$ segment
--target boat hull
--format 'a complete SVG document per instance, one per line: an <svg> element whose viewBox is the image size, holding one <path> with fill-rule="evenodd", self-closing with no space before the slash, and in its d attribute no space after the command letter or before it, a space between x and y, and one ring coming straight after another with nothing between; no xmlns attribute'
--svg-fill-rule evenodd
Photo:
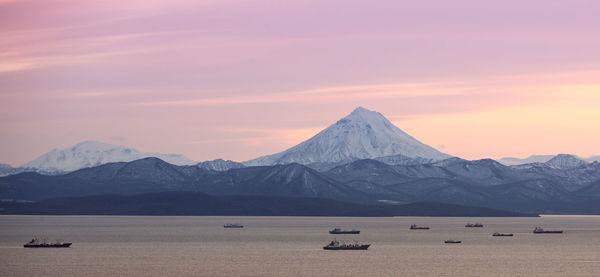
<svg viewBox="0 0 600 277"><path fill-rule="evenodd" d="M561 234L564 232L562 231L539 231L537 232L535 231L532 233L537 234Z"/></svg>
<svg viewBox="0 0 600 277"><path fill-rule="evenodd" d="M493 236L497 237L502 236L510 236L511 237L515 235L511 234L494 234Z"/></svg>
<svg viewBox="0 0 600 277"><path fill-rule="evenodd" d="M365 244L367 245L352 246L340 247L328 246L324 246L323 249L326 250L367 250L370 246L370 244Z"/></svg>
<svg viewBox="0 0 600 277"><path fill-rule="evenodd" d="M444 242L444 243L449 244L453 244L462 243L462 241L458 241L449 240L445 241Z"/></svg>
<svg viewBox="0 0 600 277"><path fill-rule="evenodd" d="M64 243L62 244L26 244L25 243L24 248L66 248L70 247L72 243Z"/></svg>
<svg viewBox="0 0 600 277"><path fill-rule="evenodd" d="M329 231L330 234L360 234L360 231Z"/></svg>

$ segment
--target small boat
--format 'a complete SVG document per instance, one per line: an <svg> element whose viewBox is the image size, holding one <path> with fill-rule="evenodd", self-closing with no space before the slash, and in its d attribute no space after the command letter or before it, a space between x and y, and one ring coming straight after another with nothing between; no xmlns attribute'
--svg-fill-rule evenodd
<svg viewBox="0 0 600 277"><path fill-rule="evenodd" d="M564 232L561 230L545 230L540 227L536 227L533 232L535 234L553 233L556 234L561 234Z"/></svg>
<svg viewBox="0 0 600 277"><path fill-rule="evenodd" d="M457 240L446 240L443 242L449 244L454 243L460 243L463 241Z"/></svg>
<svg viewBox="0 0 600 277"><path fill-rule="evenodd" d="M504 233L494 232L492 236L513 236L513 234L511 233Z"/></svg>
<svg viewBox="0 0 600 277"><path fill-rule="evenodd" d="M26 248L66 248L70 247L73 243L63 243L59 241L52 243L40 242L37 238L33 238L31 241L24 245L22 245Z"/></svg>
<svg viewBox="0 0 600 277"><path fill-rule="evenodd" d="M479 223L475 223L473 224L469 223L464 226L468 228L475 227L483 227L483 224Z"/></svg>
<svg viewBox="0 0 600 277"><path fill-rule="evenodd" d="M330 234L359 234L360 232L360 231L355 229L349 230L342 230L341 228L337 227L329 231Z"/></svg>
<svg viewBox="0 0 600 277"><path fill-rule="evenodd" d="M428 230L431 229L427 226L418 226L415 224L414 224L410 226L410 230Z"/></svg>
<svg viewBox="0 0 600 277"><path fill-rule="evenodd" d="M340 242L335 239L322 248L325 250L367 250L370 246L370 244L361 244L354 242L356 243L347 244L343 242Z"/></svg>
<svg viewBox="0 0 600 277"><path fill-rule="evenodd" d="M222 227L227 228L244 228L244 226L240 224L232 223L228 223L230 224L226 224Z"/></svg>

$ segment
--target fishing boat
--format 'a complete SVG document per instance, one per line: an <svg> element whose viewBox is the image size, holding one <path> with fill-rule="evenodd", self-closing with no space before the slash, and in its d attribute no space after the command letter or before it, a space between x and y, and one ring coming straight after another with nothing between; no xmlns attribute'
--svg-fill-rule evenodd
<svg viewBox="0 0 600 277"><path fill-rule="evenodd" d="M342 230L341 228L337 227L329 231L330 234L359 234L360 232L360 230L353 229L351 230Z"/></svg>
<svg viewBox="0 0 600 277"><path fill-rule="evenodd" d="M322 248L325 250L367 250L370 246L370 244L360 244L356 242L354 243L347 244L343 242L337 241L337 239L332 240L331 242Z"/></svg>
<svg viewBox="0 0 600 277"><path fill-rule="evenodd" d="M461 243L463 241L457 240L445 240L444 243L451 244Z"/></svg>
<svg viewBox="0 0 600 277"><path fill-rule="evenodd" d="M54 243L46 243L45 241L41 242L36 238L33 238L31 241L24 245L22 245L26 248L66 248L70 247L73 243L65 243L58 241Z"/></svg>
<svg viewBox="0 0 600 277"><path fill-rule="evenodd" d="M418 226L415 224L414 224L410 226L410 230L428 230L431 229L427 226Z"/></svg>
<svg viewBox="0 0 600 277"><path fill-rule="evenodd" d="M513 234L511 233L504 233L494 232L492 236L513 236Z"/></svg>

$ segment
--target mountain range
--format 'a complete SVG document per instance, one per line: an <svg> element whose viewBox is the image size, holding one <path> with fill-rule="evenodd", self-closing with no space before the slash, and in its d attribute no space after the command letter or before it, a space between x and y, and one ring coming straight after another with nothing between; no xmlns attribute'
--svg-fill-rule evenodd
<svg viewBox="0 0 600 277"><path fill-rule="evenodd" d="M567 169L560 169L544 164L534 164L526 168L507 167L493 160L470 161L454 158L428 164L395 166L371 159L359 160L321 172L297 163L282 165L247 167L220 171L205 169L195 166L179 166L170 164L156 158L146 158L130 162L112 163L91 168L87 168L63 175L50 176L32 172L18 174L0 178L0 199L37 201L57 197L73 197L110 194L131 195L169 191L190 191L207 193L211 195L250 195L325 198L364 204L430 202L438 202L524 212L563 212L568 211L587 212L597 206L600 200L600 163L596 162Z"/></svg>
<svg viewBox="0 0 600 277"><path fill-rule="evenodd" d="M505 165L519 165L535 163L544 163L552 159L558 155L533 155L527 158L523 158L503 157L497 161ZM600 161L600 156L594 156L587 158L581 158L574 155L570 155L578 159L589 162Z"/></svg>
<svg viewBox="0 0 600 277"><path fill-rule="evenodd" d="M0 170L8 170L10 176L0 178L0 199L36 201L59 197L86 197L96 195L132 195L178 191L207 193L216 196L238 195L244 196L301 197L331 199L365 205L380 205L384 203L404 204L418 202L438 202L524 212L570 212L597 213L600 200L600 163L586 161L573 155L563 154L549 157L537 158L535 162L508 166L490 159L470 161L444 154L418 141L395 126L379 113L359 107L350 114L306 141L282 152L241 163L219 159L197 163L182 156L139 152L129 148L86 141L69 149L52 151L28 164L29 170L0 166Z"/></svg>
<svg viewBox="0 0 600 277"><path fill-rule="evenodd" d="M48 175L56 175L71 172L83 168L98 166L104 164L116 162L128 162L148 157L156 157L173 164L180 165L192 165L197 163L182 155L174 154L149 153L141 152L135 149L124 146L103 143L95 141L85 141L65 149L54 149L27 163L17 168L4 164L0 164L0 176L3 176L23 172L32 171Z"/></svg>
<svg viewBox="0 0 600 277"><path fill-rule="evenodd" d="M319 171L325 171L339 165L362 159L374 159L392 165L408 165L425 164L450 158L452 157L418 141L395 126L380 113L366 109L362 107L358 107L351 113L309 139L282 152L257 158L244 162L238 162L220 159L198 163L182 155L141 152L129 147L103 143L95 141L85 141L65 149L54 149L19 167L15 168L7 164L0 164L0 176L10 175L22 172L32 171L47 175L54 175L67 173L83 168L92 167L113 162L128 162L147 157L156 157L175 165L196 165L202 168L220 171L248 166L258 166L293 163L303 164ZM497 161L505 165L524 165L534 163L544 163L560 155L535 155L524 159L514 158L503 158ZM569 154L578 160L590 162L600 161L600 156L595 156L585 159Z"/></svg>

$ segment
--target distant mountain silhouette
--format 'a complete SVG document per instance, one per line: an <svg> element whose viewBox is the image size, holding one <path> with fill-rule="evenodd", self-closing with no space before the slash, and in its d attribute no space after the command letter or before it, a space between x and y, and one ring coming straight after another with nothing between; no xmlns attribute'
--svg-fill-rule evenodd
<svg viewBox="0 0 600 277"><path fill-rule="evenodd" d="M429 201L529 212L553 212L572 211L578 207L582 209L576 212L588 212L589 205L578 205L583 202L599 200L600 163L596 162L563 169L552 167L542 164L508 167L491 160L468 161L456 158L427 164L405 165L391 165L375 160L364 159L338 166L325 172L319 172L304 165L296 164L235 168L224 171L203 169L196 166L176 166L155 158L147 158L131 162L112 163L56 176L47 176L29 172L0 178L0 199L7 199L36 201L49 198L111 194L127 195L171 191L183 191L202 192L214 195L243 195L323 198L367 204L374 204L382 202L394 202L405 203Z"/></svg>

